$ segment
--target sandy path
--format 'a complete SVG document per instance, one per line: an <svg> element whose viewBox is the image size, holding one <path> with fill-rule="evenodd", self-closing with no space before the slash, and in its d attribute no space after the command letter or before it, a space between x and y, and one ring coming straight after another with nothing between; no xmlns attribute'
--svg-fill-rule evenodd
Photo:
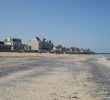
<svg viewBox="0 0 110 100"><path fill-rule="evenodd" d="M44 55L42 56L33 56L35 57L29 56L24 57L20 56L19 58L15 56L14 57L10 56L8 58L4 56L4 58L0 58L0 100L109 100L110 88L110 79L109 77L110 75L109 70L110 72L109 61L107 65L105 58L102 63L102 59L97 56L88 56L80 55L82 56L73 55L75 56L63 55ZM2 60L4 59L5 61ZM14 61L12 60L15 59Z"/></svg>

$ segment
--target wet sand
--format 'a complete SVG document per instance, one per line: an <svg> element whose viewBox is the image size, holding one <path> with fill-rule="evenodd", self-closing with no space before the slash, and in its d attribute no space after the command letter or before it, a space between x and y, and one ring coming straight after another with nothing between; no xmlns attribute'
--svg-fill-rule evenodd
<svg viewBox="0 0 110 100"><path fill-rule="evenodd" d="M27 53L0 53L0 100L110 100L110 61L105 58L100 56L86 55L63 55L47 54Z"/></svg>

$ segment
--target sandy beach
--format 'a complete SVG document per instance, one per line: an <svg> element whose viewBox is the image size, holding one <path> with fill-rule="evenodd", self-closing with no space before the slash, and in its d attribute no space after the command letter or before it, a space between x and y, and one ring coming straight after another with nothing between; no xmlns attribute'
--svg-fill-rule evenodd
<svg viewBox="0 0 110 100"><path fill-rule="evenodd" d="M64 54L59 55L53 54L48 54L28 53L6 53L1 52L0 55L0 100L110 100L110 61L103 57L98 55L68 55Z"/></svg>

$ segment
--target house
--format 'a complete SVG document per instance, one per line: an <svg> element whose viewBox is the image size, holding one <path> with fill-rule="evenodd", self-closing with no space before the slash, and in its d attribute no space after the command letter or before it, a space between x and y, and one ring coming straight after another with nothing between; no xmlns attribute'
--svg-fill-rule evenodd
<svg viewBox="0 0 110 100"><path fill-rule="evenodd" d="M80 53L80 49L76 47L71 47L70 50L71 53L74 54L79 54Z"/></svg>
<svg viewBox="0 0 110 100"><path fill-rule="evenodd" d="M59 46L54 46L52 52L57 53L63 53L63 46L61 45L57 45Z"/></svg>
<svg viewBox="0 0 110 100"><path fill-rule="evenodd" d="M91 52L91 50L89 49L80 49L80 54L90 54Z"/></svg>
<svg viewBox="0 0 110 100"><path fill-rule="evenodd" d="M0 41L0 45L4 44L4 42L2 41Z"/></svg>
<svg viewBox="0 0 110 100"><path fill-rule="evenodd" d="M80 50L80 54L84 54L85 53L85 49L81 48Z"/></svg>
<svg viewBox="0 0 110 100"><path fill-rule="evenodd" d="M26 44L22 44L21 50L26 51L30 51L31 49L31 47L30 46Z"/></svg>
<svg viewBox="0 0 110 100"><path fill-rule="evenodd" d="M11 46L11 50L16 51L17 50L21 50L21 48L22 44L21 39L17 38L13 38L9 37L4 40L4 44L7 45Z"/></svg>
<svg viewBox="0 0 110 100"><path fill-rule="evenodd" d="M12 51L11 50L11 46L3 44L5 43L1 41L0 42L0 52Z"/></svg>
<svg viewBox="0 0 110 100"><path fill-rule="evenodd" d="M37 37L35 38L33 38L30 43L31 50L36 51L40 51L41 49L41 40Z"/></svg>
<svg viewBox="0 0 110 100"><path fill-rule="evenodd" d="M53 48L53 42L52 44L51 40L47 40L45 39L41 40L39 37L35 37L37 38L32 39L30 43L31 50L35 51L44 52L50 52Z"/></svg>

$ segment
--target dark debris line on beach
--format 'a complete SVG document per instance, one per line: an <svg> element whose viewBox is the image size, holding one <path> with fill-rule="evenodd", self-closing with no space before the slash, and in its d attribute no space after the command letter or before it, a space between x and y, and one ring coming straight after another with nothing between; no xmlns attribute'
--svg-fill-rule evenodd
<svg viewBox="0 0 110 100"><path fill-rule="evenodd" d="M16 67L10 67L12 66L5 68L7 67L3 68L4 67L0 68L0 77L8 76L10 74L21 71L29 70L39 67L44 67L42 68L46 67L46 70L42 72L35 72L29 76L26 77L25 75L24 79L22 76L23 80L23 81L27 81L27 77L29 78L36 77L40 75L43 75L50 74L48 73L52 71L50 70L55 70L54 68L61 67L65 67L69 70L67 71L73 73L74 78L75 78L74 82L76 82L76 85L82 85L86 88L90 88L88 89L92 90L92 88L96 88L93 90L95 91L89 91L89 94L94 97L98 97L104 100L109 100L110 98L110 69L105 68L105 66L99 65L94 61L98 60L94 58L95 59L89 59L84 61L76 62L73 60L72 61L69 57L66 61L61 60L64 58L59 58L46 60L46 58L42 58L42 60L38 62L34 62L34 63L20 65ZM86 81L88 81L88 83L93 83L97 86L96 87L92 86L91 87L87 84L85 83L85 78L86 78ZM87 79L86 77L83 78L84 77L80 76L80 73L87 73ZM75 96L72 97L75 99L81 99L81 97ZM78 77L82 77L82 80L79 81L78 78ZM10 83L7 83L7 85L10 85ZM34 60L34 58L30 58L33 60ZM6 85L5 83L4 86ZM69 59L71 60L68 60ZM81 81L81 84L80 82Z"/></svg>
<svg viewBox="0 0 110 100"><path fill-rule="evenodd" d="M92 76L93 77L89 77L88 80L90 82L92 82L96 84L96 89L97 87L96 91L93 91L95 92L90 95L92 95L100 98L104 100L109 100L110 98L110 69L107 69L105 66L97 64L97 62L96 64L94 59L90 59L84 62L87 66L91 67L90 68L89 72L90 72Z"/></svg>

